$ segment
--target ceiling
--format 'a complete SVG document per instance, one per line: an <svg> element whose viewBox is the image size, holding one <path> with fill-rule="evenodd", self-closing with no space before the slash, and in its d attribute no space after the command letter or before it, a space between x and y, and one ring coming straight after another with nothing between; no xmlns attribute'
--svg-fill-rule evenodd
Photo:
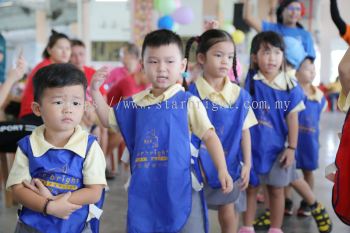
<svg viewBox="0 0 350 233"><path fill-rule="evenodd" d="M77 22L77 5L76 1L80 0L0 0L0 32L12 31L15 30L35 28L36 22L35 15L35 11L42 10L46 12L48 21L51 26L62 25L67 25L73 22Z"/></svg>

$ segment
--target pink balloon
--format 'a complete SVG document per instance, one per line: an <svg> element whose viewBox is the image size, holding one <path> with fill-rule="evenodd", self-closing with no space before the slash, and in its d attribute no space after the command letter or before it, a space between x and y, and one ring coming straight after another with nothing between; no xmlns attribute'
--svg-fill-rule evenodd
<svg viewBox="0 0 350 233"><path fill-rule="evenodd" d="M189 7L183 6L179 8L175 10L175 11L172 15L174 21L180 24L188 24L192 22L194 18L194 15L192 9Z"/></svg>
<svg viewBox="0 0 350 233"><path fill-rule="evenodd" d="M181 4L181 0L174 0L176 8L176 9L180 7L181 7L182 3Z"/></svg>

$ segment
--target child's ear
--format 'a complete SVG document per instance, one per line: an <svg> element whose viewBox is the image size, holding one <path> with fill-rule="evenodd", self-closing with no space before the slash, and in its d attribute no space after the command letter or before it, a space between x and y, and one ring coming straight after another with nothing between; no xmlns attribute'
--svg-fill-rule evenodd
<svg viewBox="0 0 350 233"><path fill-rule="evenodd" d="M185 71L186 67L188 61L187 58L184 58L181 63L181 73L183 73Z"/></svg>
<svg viewBox="0 0 350 233"><path fill-rule="evenodd" d="M31 106L32 110L35 115L40 117L41 115L40 107L39 103L35 102L32 102Z"/></svg>
<svg viewBox="0 0 350 233"><path fill-rule="evenodd" d="M197 62L201 65L203 65L205 62L205 55L202 53L198 53L197 56Z"/></svg>

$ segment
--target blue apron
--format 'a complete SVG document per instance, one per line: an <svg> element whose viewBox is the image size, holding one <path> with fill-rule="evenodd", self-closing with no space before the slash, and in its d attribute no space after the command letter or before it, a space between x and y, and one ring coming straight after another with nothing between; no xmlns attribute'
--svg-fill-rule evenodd
<svg viewBox="0 0 350 233"><path fill-rule="evenodd" d="M242 156L241 146L242 130L245 119L248 113L250 102L251 100L249 95L245 90L241 89L238 99L232 106L224 107L216 104L207 99L202 100L203 103L207 110L208 116L214 127L222 145L225 153L226 162L228 171L235 182L240 177ZM201 143L199 153L199 158L206 176L208 184L213 188L221 188L217 170L204 144ZM200 98L199 93L195 84L189 86L189 91ZM192 141L199 141L198 137L194 135L192 137ZM243 106L247 105L247 107Z"/></svg>
<svg viewBox="0 0 350 233"><path fill-rule="evenodd" d="M57 195L68 192L73 192L84 187L83 182L83 170L84 158L69 150L63 149L50 149L43 155L39 157L34 157L30 143L29 136L27 136L18 142L18 144L23 153L28 157L30 173L31 177L40 179L53 195ZM20 212L19 219L24 223L36 229L41 232L62 233L82 232L88 216L89 210L89 205L84 205L82 208L77 210L70 215L69 219L65 220L49 215L45 216L41 213L29 209L24 206ZM86 156L92 144L96 138L90 135L89 134ZM96 233L99 231L93 231Z"/></svg>
<svg viewBox="0 0 350 233"><path fill-rule="evenodd" d="M268 173L277 157L284 149L286 140L288 133L288 129L286 119L287 115L302 101L304 96L301 88L296 84L289 92L285 90L276 90L265 84L260 80L253 80L254 75L250 75L246 81L246 90L254 90L254 95L252 95L252 108L258 121L258 125L250 129L252 141L252 151L255 171L259 174L264 174Z"/></svg>
<svg viewBox="0 0 350 233"><path fill-rule="evenodd" d="M298 144L296 152L296 156L297 168L308 170L312 171L318 168L318 163L319 141L319 125L321 113L325 104L325 100L324 96L320 102L313 100L309 100L305 95L304 102L306 109L299 113L299 125Z"/></svg>
<svg viewBox="0 0 350 233"><path fill-rule="evenodd" d="M191 212L192 197L191 176L191 165L190 142L188 124L187 102L191 95L182 91L180 91L166 101L145 107L141 107L136 105L131 98L124 100L114 107L117 122L130 154L131 178L128 195L127 233L144 233L179 232L185 224Z"/></svg>

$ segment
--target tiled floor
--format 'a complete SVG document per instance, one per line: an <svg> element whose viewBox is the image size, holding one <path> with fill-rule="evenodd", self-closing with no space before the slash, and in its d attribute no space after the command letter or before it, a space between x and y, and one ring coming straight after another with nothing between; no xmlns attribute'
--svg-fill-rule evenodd
<svg viewBox="0 0 350 233"><path fill-rule="evenodd" d="M320 140L321 144L320 159L320 169L316 173L316 179L315 192L318 200L324 203L330 214L334 224L333 233L350 233L350 228L340 222L335 215L331 206L331 192L332 184L324 178L324 167L328 164L334 161L337 147L339 142L337 134L341 130L341 126L344 118L344 114L338 113L325 113L321 122L321 135ZM125 220L127 204L126 192L123 189L123 185L126 180L126 174L121 174L116 179L109 183L110 189L106 201L101 226L101 233L125 233ZM311 217L301 219L294 216L285 218L283 229L285 233L318 233L314 222ZM13 232L16 222L16 207L8 209L4 207L2 198L0 194L1 203L0 206L0 233L8 233ZM215 212L211 212L210 215L212 233L220 233ZM295 203L299 203L300 198L294 193L293 198Z"/></svg>

